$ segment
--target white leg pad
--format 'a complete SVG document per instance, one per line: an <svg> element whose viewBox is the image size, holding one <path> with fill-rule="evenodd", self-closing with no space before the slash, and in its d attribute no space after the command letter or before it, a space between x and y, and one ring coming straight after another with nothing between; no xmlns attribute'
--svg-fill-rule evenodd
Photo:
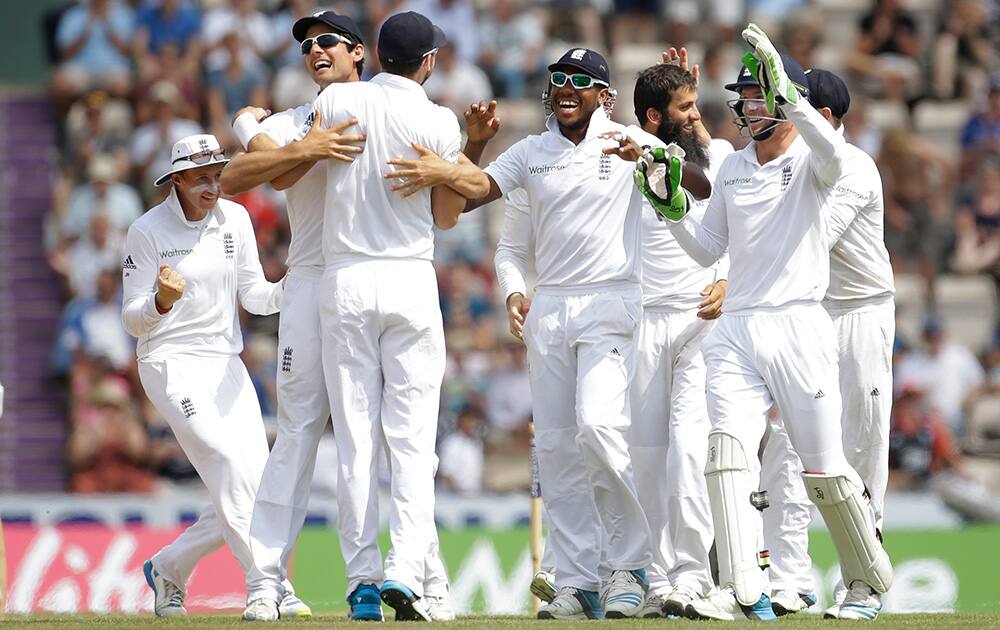
<svg viewBox="0 0 1000 630"><path fill-rule="evenodd" d="M760 529L760 516L750 502L750 495L753 489L745 452L739 440L727 433L714 432L709 434L709 453L705 472L713 519L721 585L731 584L740 603L747 605L754 605L761 596L764 586L764 576L758 561L758 533Z"/></svg>
<svg viewBox="0 0 1000 630"><path fill-rule="evenodd" d="M815 503L823 517L838 552L844 584L849 587L853 581L860 580L879 593L886 593L891 586L893 571L890 560L876 536L874 523L869 506L860 489L845 476L803 472L802 477L809 497Z"/></svg>

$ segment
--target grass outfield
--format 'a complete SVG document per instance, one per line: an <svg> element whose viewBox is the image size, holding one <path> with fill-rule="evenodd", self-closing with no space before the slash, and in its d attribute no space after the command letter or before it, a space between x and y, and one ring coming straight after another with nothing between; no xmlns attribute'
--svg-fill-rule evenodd
<svg viewBox="0 0 1000 630"><path fill-rule="evenodd" d="M209 630L222 627L255 628L297 628L315 630L357 630L364 625L349 622L341 615L319 615L311 619L280 622L276 625L266 624L249 624L240 622L237 613L232 614L200 615L179 619L160 619L150 616L106 615L8 615L0 619L0 627L25 628L32 630L67 630L99 628L129 628L164 627ZM882 615L874 622L824 620L817 615L799 615L780 618L775 627L788 629L809 628L863 628L872 625L883 628L919 629L960 628L989 628L1000 629L1000 613L978 614L950 614ZM601 622L570 622L542 621L519 617L495 617L478 616L459 619L454 622L412 625L416 628L466 630L492 630L496 628L512 628L529 627L539 630L553 626L561 628L580 627L590 628L624 626L631 628L649 628L682 627L703 630L756 626L760 622L717 622L682 620L621 620Z"/></svg>

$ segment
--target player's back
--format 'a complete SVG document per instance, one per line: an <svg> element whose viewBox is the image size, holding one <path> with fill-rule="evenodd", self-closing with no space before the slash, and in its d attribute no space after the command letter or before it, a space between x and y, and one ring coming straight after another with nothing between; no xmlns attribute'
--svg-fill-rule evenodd
<svg viewBox="0 0 1000 630"><path fill-rule="evenodd" d="M404 77L383 73L364 83L338 84L325 89L315 103L322 116L324 126L331 127L351 118L357 118L359 131L367 136L363 152L350 165L334 161L328 162L323 247L326 265L357 255L394 258L412 258L429 260L433 259L433 223L429 188L405 198L390 188L399 180L385 180L384 175L394 169L387 161L398 158L414 159L419 155L412 145L419 144L452 161L456 160L461 139L457 120L452 112L429 101L420 85Z"/></svg>

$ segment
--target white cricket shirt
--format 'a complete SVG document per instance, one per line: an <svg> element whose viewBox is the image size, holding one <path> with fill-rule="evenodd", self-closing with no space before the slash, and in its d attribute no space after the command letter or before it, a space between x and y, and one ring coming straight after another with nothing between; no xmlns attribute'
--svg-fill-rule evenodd
<svg viewBox="0 0 1000 630"><path fill-rule="evenodd" d="M832 308L845 308L858 301L894 295L894 281L888 253L884 243L884 208L881 176L872 158L858 147L845 142L844 149L847 157L842 174L837 183L832 201L827 210L827 234L830 245L830 283L823 302Z"/></svg>
<svg viewBox="0 0 1000 630"><path fill-rule="evenodd" d="M461 141L460 127L453 112L430 101L419 84L409 79L383 72L367 82L334 84L324 89L313 106L321 112L323 127L332 127L351 118L359 119L358 131L367 135L364 151L350 164L329 161L325 170L326 183L323 240L323 254L327 266L360 255L380 257L433 260L433 219L431 211L430 190L426 189L406 198L389 189L400 180L384 180L383 175L396 169L387 163L391 158L415 159L418 155L411 145L415 143L430 149L446 160L457 162Z"/></svg>
<svg viewBox="0 0 1000 630"><path fill-rule="evenodd" d="M703 221L688 217L677 223L667 223L680 244L695 260L704 265L713 264L728 248L731 266L728 279L726 312L730 314L823 300L829 281L830 255L823 209L829 204L846 158L845 141L821 115L803 98L795 105L784 104L782 111L796 126L800 134L783 155L761 166L756 158L756 141L727 157L719 169Z"/></svg>
<svg viewBox="0 0 1000 630"><path fill-rule="evenodd" d="M322 164L316 164L292 186L285 190L287 212L291 237L286 264L289 268L299 266L323 268L322 239L326 184L326 170ZM260 130L281 146L302 139L312 126L314 108L310 103L269 116L260 123Z"/></svg>
<svg viewBox="0 0 1000 630"><path fill-rule="evenodd" d="M547 119L547 132L525 138L509 148L484 170L505 195L521 187L525 190L530 214L530 230L514 229L506 225L495 259L499 280L506 296L515 290L523 292L524 279L515 277L518 256L527 251L531 242L523 239L533 235L537 286L568 289L589 288L626 283L638 285L640 248L639 229L640 213L649 208L632 182L633 163L601 152L606 147L617 146L617 142L599 136L605 132L626 133L625 127L608 119L601 108L593 113L585 139L577 146L561 135L554 114ZM515 211L508 205L508 221Z"/></svg>
<svg viewBox="0 0 1000 630"><path fill-rule="evenodd" d="M670 230L665 230L655 211L643 211L641 221L643 258L641 265L643 300L643 307L664 308L682 310L695 309L704 298L700 293L707 285L725 277L728 272L728 256L723 255L719 261L709 267L704 267L694 261L679 245ZM705 176L714 184L716 174L726 156L735 150L727 140L713 139L708 147L709 165ZM628 134L641 146L666 146L663 141L636 125L628 126ZM707 208L708 199L693 200L689 211L696 220L701 220Z"/></svg>
<svg viewBox="0 0 1000 630"><path fill-rule="evenodd" d="M237 298L246 310L257 315L268 315L279 311L282 295L282 284L268 282L263 274L252 224L245 207L221 198L215 208L200 222L190 222L185 217L173 189L167 199L136 220L128 230L123 265L123 298L122 320L129 333L138 338L136 352L139 359L157 359L176 354L211 356L238 355L244 347L238 319ZM183 295L166 314L159 314L155 306L156 279L163 263L180 273L186 281Z"/></svg>

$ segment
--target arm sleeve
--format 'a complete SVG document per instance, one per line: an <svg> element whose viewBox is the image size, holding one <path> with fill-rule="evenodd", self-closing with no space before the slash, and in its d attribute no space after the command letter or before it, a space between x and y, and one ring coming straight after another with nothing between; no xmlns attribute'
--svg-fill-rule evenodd
<svg viewBox="0 0 1000 630"><path fill-rule="evenodd" d="M241 234L239 246L237 272L238 295L241 304L249 312L258 315L270 315L280 310L283 293L283 282L273 283L266 280L260 263L258 250L254 231L248 215L243 211Z"/></svg>
<svg viewBox="0 0 1000 630"><path fill-rule="evenodd" d="M261 121L259 130L268 136L280 146L284 146L290 142L295 131L294 120L290 110L288 110L269 116Z"/></svg>
<svg viewBox="0 0 1000 630"><path fill-rule="evenodd" d="M461 150L462 139L460 126L454 113L450 110L442 108L443 111L442 115L444 119L443 128L445 130L440 139L439 154L441 158L453 164L458 163L458 157Z"/></svg>
<svg viewBox="0 0 1000 630"><path fill-rule="evenodd" d="M523 182L525 167L526 140L522 140L507 149L490 164L484 170L497 185L502 194L506 194L518 188L523 187Z"/></svg>
<svg viewBox="0 0 1000 630"><path fill-rule="evenodd" d="M504 300L515 292L527 295L526 279L533 232L531 217L526 194L523 190L515 190L507 198L503 227L495 256L495 269Z"/></svg>
<svg viewBox="0 0 1000 630"><path fill-rule="evenodd" d="M668 226L681 248L693 259L704 267L710 267L720 259L726 251L729 239L728 224L723 196L714 189L704 216L700 222L690 215L680 222L668 222ZM688 203L693 203L689 196Z"/></svg>
<svg viewBox="0 0 1000 630"><path fill-rule="evenodd" d="M728 251L721 256L716 264L716 270L715 281L726 280L728 281L728 277L730 270L730 260Z"/></svg>
<svg viewBox="0 0 1000 630"><path fill-rule="evenodd" d="M170 313L160 314L155 305L156 279L159 273L158 262L154 246L143 232L133 225L127 233L123 266L123 296L122 319L125 328L133 337L139 337L151 331Z"/></svg>
<svg viewBox="0 0 1000 630"><path fill-rule="evenodd" d="M801 97L796 104L786 103L781 106L781 111L796 127L810 149L809 164L816 177L826 185L831 186L837 181L844 167L845 162L844 139L821 114L815 110L805 97Z"/></svg>

